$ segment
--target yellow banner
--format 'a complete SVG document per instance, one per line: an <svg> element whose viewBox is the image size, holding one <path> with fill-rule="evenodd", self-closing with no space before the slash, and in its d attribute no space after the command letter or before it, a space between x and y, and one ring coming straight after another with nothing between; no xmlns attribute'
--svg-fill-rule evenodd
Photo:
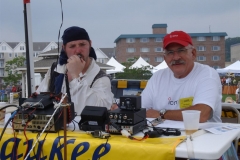
<svg viewBox="0 0 240 160"><path fill-rule="evenodd" d="M85 132L77 131L72 132L68 130L67 135L67 154L68 160L98 160L99 158L102 160L142 160L156 160L154 159L175 160L175 149L178 144L186 137L182 136L176 137L156 138L149 138L142 141L137 141L129 139L120 135L111 135L108 141L105 139L95 138L91 135L87 135ZM34 144L37 138L38 133L26 132L27 139L22 132L17 133L15 138L11 132L9 128L4 135L0 143L0 160L8 160L12 159L23 160ZM43 141L46 133L44 133L39 141L31 153L27 160L60 160L64 159L63 131L58 132L60 133L49 133Z"/></svg>

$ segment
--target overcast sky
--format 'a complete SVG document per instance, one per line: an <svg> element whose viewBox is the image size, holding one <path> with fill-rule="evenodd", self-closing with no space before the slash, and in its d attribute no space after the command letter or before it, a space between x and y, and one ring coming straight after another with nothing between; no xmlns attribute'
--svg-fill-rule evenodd
<svg viewBox="0 0 240 160"><path fill-rule="evenodd" d="M61 35L66 28L73 25L82 27L86 29L92 41L93 47L98 48L116 47L114 40L122 34L152 34L152 24L168 24L167 31L168 33L175 30L182 30L191 33L222 32L226 32L229 37L240 37L240 0L62 0L63 10L63 25L61 31ZM58 41L58 34L61 23L61 9L60 0L31 0L31 10L32 38L34 42ZM24 32L23 0L0 0L0 41L12 42L25 41Z"/></svg>

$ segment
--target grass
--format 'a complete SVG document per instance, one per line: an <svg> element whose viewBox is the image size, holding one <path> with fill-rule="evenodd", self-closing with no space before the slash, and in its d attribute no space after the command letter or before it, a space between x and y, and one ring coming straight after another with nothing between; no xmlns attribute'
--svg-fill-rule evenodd
<svg viewBox="0 0 240 160"><path fill-rule="evenodd" d="M225 102L226 97L232 97L233 100L236 101L236 95L234 94L222 94L222 102Z"/></svg>

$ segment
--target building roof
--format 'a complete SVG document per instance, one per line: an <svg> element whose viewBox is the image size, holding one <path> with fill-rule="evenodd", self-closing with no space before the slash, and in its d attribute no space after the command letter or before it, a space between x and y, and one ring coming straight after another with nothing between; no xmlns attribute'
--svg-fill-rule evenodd
<svg viewBox="0 0 240 160"><path fill-rule="evenodd" d="M13 49L21 42L5 42Z"/></svg>
<svg viewBox="0 0 240 160"><path fill-rule="evenodd" d="M123 34L119 36L114 42L115 43L117 43L120 39L133 38L161 38L165 37L166 34ZM202 37L217 36L227 36L227 33L225 32L217 32L213 33L209 32L211 33L187 33L192 37L200 37L204 36Z"/></svg>
<svg viewBox="0 0 240 160"><path fill-rule="evenodd" d="M162 37L162 38L167 34L123 34L119 36L114 42L115 43L117 43L120 39L133 38L157 38Z"/></svg>
<svg viewBox="0 0 240 160"><path fill-rule="evenodd" d="M231 47L240 46L240 43L237 43L230 46Z"/></svg>
<svg viewBox="0 0 240 160"><path fill-rule="evenodd" d="M167 28L167 24L154 24L153 23L152 28Z"/></svg>
<svg viewBox="0 0 240 160"><path fill-rule="evenodd" d="M57 59L55 58L46 58L42 59L38 61L34 62L34 68L35 72L44 72L46 73L47 71L51 66L54 61L55 63ZM97 62L96 62L99 66L101 69L105 70L110 69L114 69L114 67L109 65ZM26 65L24 66L18 67L18 70L21 71L26 71Z"/></svg>
<svg viewBox="0 0 240 160"><path fill-rule="evenodd" d="M50 43L51 42L33 42L33 51L43 51Z"/></svg>
<svg viewBox="0 0 240 160"><path fill-rule="evenodd" d="M33 42L33 51L39 51L40 52L44 50L51 42ZM13 49L20 43L22 42L5 42ZM60 42L59 45L60 47L62 44L62 42ZM56 44L59 42L55 42ZM24 41L23 43L25 43Z"/></svg>
<svg viewBox="0 0 240 160"><path fill-rule="evenodd" d="M41 57L45 57L58 56L60 51L61 51L60 48L58 53L58 48L56 48L51 50L50 50L46 52L41 53L37 56Z"/></svg>
<svg viewBox="0 0 240 160"><path fill-rule="evenodd" d="M99 48L100 50L106 54L109 58L114 57L115 57L115 48Z"/></svg>

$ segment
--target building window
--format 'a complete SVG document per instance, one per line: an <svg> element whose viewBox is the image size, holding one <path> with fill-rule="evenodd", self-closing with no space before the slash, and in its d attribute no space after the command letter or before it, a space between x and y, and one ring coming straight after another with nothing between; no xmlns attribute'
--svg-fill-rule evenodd
<svg viewBox="0 0 240 160"><path fill-rule="evenodd" d="M206 38L204 37L197 37L197 41L206 41Z"/></svg>
<svg viewBox="0 0 240 160"><path fill-rule="evenodd" d="M0 57L1 59L4 58L4 53L0 53Z"/></svg>
<svg viewBox="0 0 240 160"><path fill-rule="evenodd" d="M2 69L0 69L0 76L4 76L4 70ZM5 86L5 83L1 83L4 84Z"/></svg>
<svg viewBox="0 0 240 160"><path fill-rule="evenodd" d="M220 57L218 56L212 56L212 61L219 61L220 59Z"/></svg>
<svg viewBox="0 0 240 160"><path fill-rule="evenodd" d="M142 38L141 37L140 42L145 43L149 42L149 38Z"/></svg>
<svg viewBox="0 0 240 160"><path fill-rule="evenodd" d="M18 53L14 53L14 57L18 57Z"/></svg>
<svg viewBox="0 0 240 160"><path fill-rule="evenodd" d="M147 57L143 57L143 58L146 62L150 62L150 59Z"/></svg>
<svg viewBox="0 0 240 160"><path fill-rule="evenodd" d="M220 66L213 66L212 68L216 69L220 68Z"/></svg>
<svg viewBox="0 0 240 160"><path fill-rule="evenodd" d="M206 47L204 46L197 46L197 51L206 51Z"/></svg>
<svg viewBox="0 0 240 160"><path fill-rule="evenodd" d="M130 53L131 53L135 52L135 48L127 48L127 52Z"/></svg>
<svg viewBox="0 0 240 160"><path fill-rule="evenodd" d="M24 52L22 52L22 56L24 56L25 58L26 54L25 52Z"/></svg>
<svg viewBox="0 0 240 160"><path fill-rule="evenodd" d="M2 46L2 50L6 50L6 46Z"/></svg>
<svg viewBox="0 0 240 160"><path fill-rule="evenodd" d="M0 67L4 67L4 62L2 61L0 61Z"/></svg>
<svg viewBox="0 0 240 160"><path fill-rule="evenodd" d="M133 38L127 38L126 41L128 43L134 43L135 41L135 39Z"/></svg>
<svg viewBox="0 0 240 160"><path fill-rule="evenodd" d="M212 51L219 51L220 50L220 46L212 46Z"/></svg>
<svg viewBox="0 0 240 160"><path fill-rule="evenodd" d="M162 62L164 60L163 57L155 57L155 62Z"/></svg>
<svg viewBox="0 0 240 160"><path fill-rule="evenodd" d="M9 53L9 57L12 57L12 53Z"/></svg>
<svg viewBox="0 0 240 160"><path fill-rule="evenodd" d="M149 48L141 48L140 51L143 52L149 52Z"/></svg>
<svg viewBox="0 0 240 160"><path fill-rule="evenodd" d="M212 41L220 41L220 37L218 36L213 36L212 39Z"/></svg>
<svg viewBox="0 0 240 160"><path fill-rule="evenodd" d="M137 60L135 58L131 57L126 59L128 63L129 62L135 62Z"/></svg>
<svg viewBox="0 0 240 160"><path fill-rule="evenodd" d="M156 47L155 50L155 52L163 52L163 48L161 47Z"/></svg>
<svg viewBox="0 0 240 160"><path fill-rule="evenodd" d="M160 38L156 38L155 41L156 42L162 42L163 40L163 39L159 37Z"/></svg>
<svg viewBox="0 0 240 160"><path fill-rule="evenodd" d="M20 50L24 50L24 46L20 46Z"/></svg>
<svg viewBox="0 0 240 160"><path fill-rule="evenodd" d="M37 57L39 53L37 52L35 52L34 55L34 57Z"/></svg>
<svg viewBox="0 0 240 160"><path fill-rule="evenodd" d="M55 49L55 46L51 46L51 50Z"/></svg>
<svg viewBox="0 0 240 160"><path fill-rule="evenodd" d="M204 56L197 56L197 61L206 61L206 57Z"/></svg>

